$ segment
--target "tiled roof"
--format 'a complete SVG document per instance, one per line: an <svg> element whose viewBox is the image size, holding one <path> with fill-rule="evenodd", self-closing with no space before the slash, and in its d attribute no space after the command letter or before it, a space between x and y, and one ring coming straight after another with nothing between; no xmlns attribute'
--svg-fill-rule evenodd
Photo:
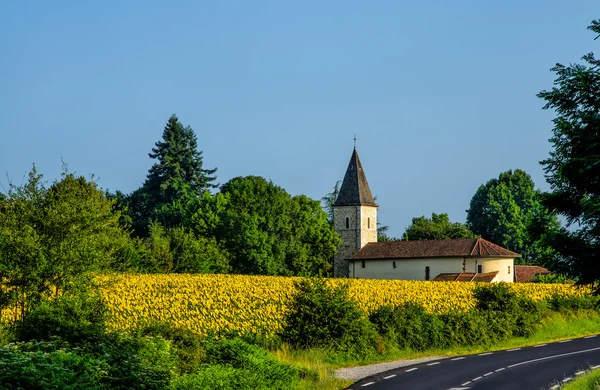
<svg viewBox="0 0 600 390"><path fill-rule="evenodd" d="M335 203L333 204L336 206L367 205L376 206L375 202L372 195L356 149L354 149Z"/></svg>
<svg viewBox="0 0 600 390"><path fill-rule="evenodd" d="M434 258L443 257L500 257L515 258L520 256L518 254L481 238L474 239L432 240L384 242L369 243L350 257L351 260L386 259Z"/></svg>
<svg viewBox="0 0 600 390"><path fill-rule="evenodd" d="M519 283L530 282L536 275L541 274L543 275L551 273L548 269L538 266L514 265L515 273L515 282L521 282Z"/></svg>
<svg viewBox="0 0 600 390"><path fill-rule="evenodd" d="M476 282L492 282L497 275L498 271L487 273L442 273L435 277L432 281L458 281L467 282L471 281Z"/></svg>

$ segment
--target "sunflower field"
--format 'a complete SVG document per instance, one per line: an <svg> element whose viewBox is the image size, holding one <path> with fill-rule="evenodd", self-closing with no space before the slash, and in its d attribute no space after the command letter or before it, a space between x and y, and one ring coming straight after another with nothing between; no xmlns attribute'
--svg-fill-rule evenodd
<svg viewBox="0 0 600 390"><path fill-rule="evenodd" d="M174 326L187 328L201 335L208 335L253 333L268 336L282 328L283 313L286 309L286 304L295 292L294 282L301 279L296 277L251 276L245 275L128 274L99 276L103 294L110 311L110 327L114 330L126 330L154 322L167 322ZM348 283L350 296L366 315L383 305L395 305L407 302L419 303L430 313L464 312L474 307L473 291L477 283L355 279L329 279L330 284ZM510 284L517 294L528 296L537 301L547 299L556 293L565 296L588 294L587 290L577 288L567 284L515 284Z"/></svg>

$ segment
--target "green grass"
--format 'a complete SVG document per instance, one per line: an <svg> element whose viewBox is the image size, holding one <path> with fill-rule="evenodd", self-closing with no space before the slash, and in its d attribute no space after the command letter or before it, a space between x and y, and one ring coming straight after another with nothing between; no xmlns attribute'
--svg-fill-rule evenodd
<svg viewBox="0 0 600 390"><path fill-rule="evenodd" d="M413 359L431 356L440 356L447 357L522 347L577 337L581 337L600 333L600 312L593 310L583 310L563 313L557 312L551 312L545 317L536 333L531 338L513 338L501 343L482 346L474 346L455 348L451 350L435 349L419 352L403 350L391 350L385 351L380 355L358 360L353 360L330 353L326 350L322 349L292 350L287 345L272 353L281 361L310 369L319 373L319 377L316 381L312 380L306 380L299 384L299 389L319 389L334 390L341 389L350 385L352 381L342 380L335 377L335 370L339 368L386 362L401 359Z"/></svg>
<svg viewBox="0 0 600 390"><path fill-rule="evenodd" d="M600 390L600 370L597 369L587 373L570 382L561 388L563 390Z"/></svg>

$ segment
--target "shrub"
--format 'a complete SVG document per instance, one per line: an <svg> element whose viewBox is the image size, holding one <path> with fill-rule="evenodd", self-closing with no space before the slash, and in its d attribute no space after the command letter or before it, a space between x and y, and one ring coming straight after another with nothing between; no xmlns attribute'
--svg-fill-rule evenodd
<svg viewBox="0 0 600 390"><path fill-rule="evenodd" d="M178 365L180 373L189 373L194 371L199 368L205 358L204 339L200 336L187 329L171 327L169 324L161 324L157 323L140 329L139 334L142 336L159 336L165 339L170 340L178 357Z"/></svg>
<svg viewBox="0 0 600 390"><path fill-rule="evenodd" d="M554 294L549 298L547 302L549 308L555 311L581 310L599 308L600 306L600 297L591 295L573 296L564 295L558 294Z"/></svg>
<svg viewBox="0 0 600 390"><path fill-rule="evenodd" d="M424 308L419 305L412 303L408 303L397 307L384 306L375 311L369 318L381 335L391 340L400 348L407 348L418 351L436 347L443 347L447 344L444 335L444 324L437 316L427 313Z"/></svg>
<svg viewBox="0 0 600 390"><path fill-rule="evenodd" d="M21 322L17 324L16 331L17 338L22 341L35 340L49 340L55 336L74 343L86 340L96 340L102 337L106 331L105 322L107 309L99 296L83 290L79 290L70 294L57 297L53 300L47 299L40 302L38 306L27 312Z"/></svg>
<svg viewBox="0 0 600 390"><path fill-rule="evenodd" d="M72 351L64 350L64 345L51 342L33 342L29 343L15 343L0 347L0 388L5 389L78 389L84 388L91 389L103 388L98 381L104 376L104 366L103 362L89 355L80 355Z"/></svg>
<svg viewBox="0 0 600 390"><path fill-rule="evenodd" d="M531 281L531 283L555 284L572 284L573 281L564 276L559 274L552 273L550 274L539 274L534 277Z"/></svg>
<svg viewBox="0 0 600 390"><path fill-rule="evenodd" d="M472 291L476 301L476 309L485 310L509 312L513 311L515 308L517 295L509 287L507 283L502 282L485 285L479 285Z"/></svg>
<svg viewBox="0 0 600 390"><path fill-rule="evenodd" d="M295 346L304 347L330 347L336 350L352 352L362 355L374 352L377 335L371 323L364 318L354 302L348 298L348 285L342 284L334 287L328 286L325 279L314 279L304 279L296 283L297 293L292 299L284 318L284 327L281 333L282 340Z"/></svg>
<svg viewBox="0 0 600 390"><path fill-rule="evenodd" d="M238 338L211 342L205 345L206 350L205 365L194 373L177 379L173 383L173 388L178 389L212 388L227 389L288 389L303 376L310 375L308 371L298 369L288 364L279 362L274 356L257 346L249 344Z"/></svg>

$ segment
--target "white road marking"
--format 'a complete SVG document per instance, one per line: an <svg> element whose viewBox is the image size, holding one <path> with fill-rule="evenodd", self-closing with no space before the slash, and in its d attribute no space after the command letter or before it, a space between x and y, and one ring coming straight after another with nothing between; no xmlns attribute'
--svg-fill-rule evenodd
<svg viewBox="0 0 600 390"><path fill-rule="evenodd" d="M362 387L365 387L373 384L376 382L370 382L363 384Z"/></svg>
<svg viewBox="0 0 600 390"><path fill-rule="evenodd" d="M563 383L570 381L572 378L570 377L568 377L562 380Z"/></svg>
<svg viewBox="0 0 600 390"><path fill-rule="evenodd" d="M435 362L431 363L428 363L427 366L431 366L440 364L440 362Z"/></svg>
<svg viewBox="0 0 600 390"><path fill-rule="evenodd" d="M451 359L451 361L455 361L465 359L465 357L459 357Z"/></svg>
<svg viewBox="0 0 600 390"><path fill-rule="evenodd" d="M568 356L584 353L594 351L600 350L600 346L595 348L577 351L569 353L562 354L549 356L522 362L507 366L507 368L510 368L518 366L535 362L540 361L551 359L559 357Z"/></svg>
<svg viewBox="0 0 600 390"><path fill-rule="evenodd" d="M485 374L482 376L485 377L493 374L493 372L489 372Z"/></svg>
<svg viewBox="0 0 600 390"><path fill-rule="evenodd" d="M448 390L467 390L470 388L468 387L462 387L458 388L451 388Z"/></svg>
<svg viewBox="0 0 600 390"><path fill-rule="evenodd" d="M548 344L539 344L532 347L534 347L534 348L546 346Z"/></svg>
<svg viewBox="0 0 600 390"><path fill-rule="evenodd" d="M570 342L573 340L563 340L561 341L557 342L559 343L563 343Z"/></svg>
<svg viewBox="0 0 600 390"><path fill-rule="evenodd" d="M550 386L550 390L554 390L559 388L559 385L555 385L551 387Z"/></svg>
<svg viewBox="0 0 600 390"><path fill-rule="evenodd" d="M395 374L391 375L388 376L383 378L385 380L398 376Z"/></svg>
<svg viewBox="0 0 600 390"><path fill-rule="evenodd" d="M419 369L417 368L410 368L412 369L408 369L404 372L409 372Z"/></svg>
<svg viewBox="0 0 600 390"><path fill-rule="evenodd" d="M481 377L483 376L478 376L480 377L477 377L473 379L472 380L472 381L476 381L483 378Z"/></svg>
<svg viewBox="0 0 600 390"><path fill-rule="evenodd" d="M592 369L596 369L600 368L600 365L595 365L597 366L592 366L591 369L594 370Z"/></svg>
<svg viewBox="0 0 600 390"><path fill-rule="evenodd" d="M592 336L588 336L584 337L584 339L588 339L597 337L597 335L590 335Z"/></svg>
<svg viewBox="0 0 600 390"><path fill-rule="evenodd" d="M584 371L578 371L580 372L576 372L575 375L581 375L585 373Z"/></svg>
<svg viewBox="0 0 600 390"><path fill-rule="evenodd" d="M493 352L489 352L487 353L482 353L477 356L485 356L493 354Z"/></svg>
<svg viewBox="0 0 600 390"><path fill-rule="evenodd" d="M461 385L461 386L465 386L471 383L471 381L468 381L462 384Z"/></svg>
<svg viewBox="0 0 600 390"><path fill-rule="evenodd" d="M507 352L518 351L522 349L520 348L516 348L508 350L507 351Z"/></svg>
<svg viewBox="0 0 600 390"><path fill-rule="evenodd" d="M495 372L499 372L503 370L505 370L504 366L503 368L498 368L500 369L495 370Z"/></svg>

